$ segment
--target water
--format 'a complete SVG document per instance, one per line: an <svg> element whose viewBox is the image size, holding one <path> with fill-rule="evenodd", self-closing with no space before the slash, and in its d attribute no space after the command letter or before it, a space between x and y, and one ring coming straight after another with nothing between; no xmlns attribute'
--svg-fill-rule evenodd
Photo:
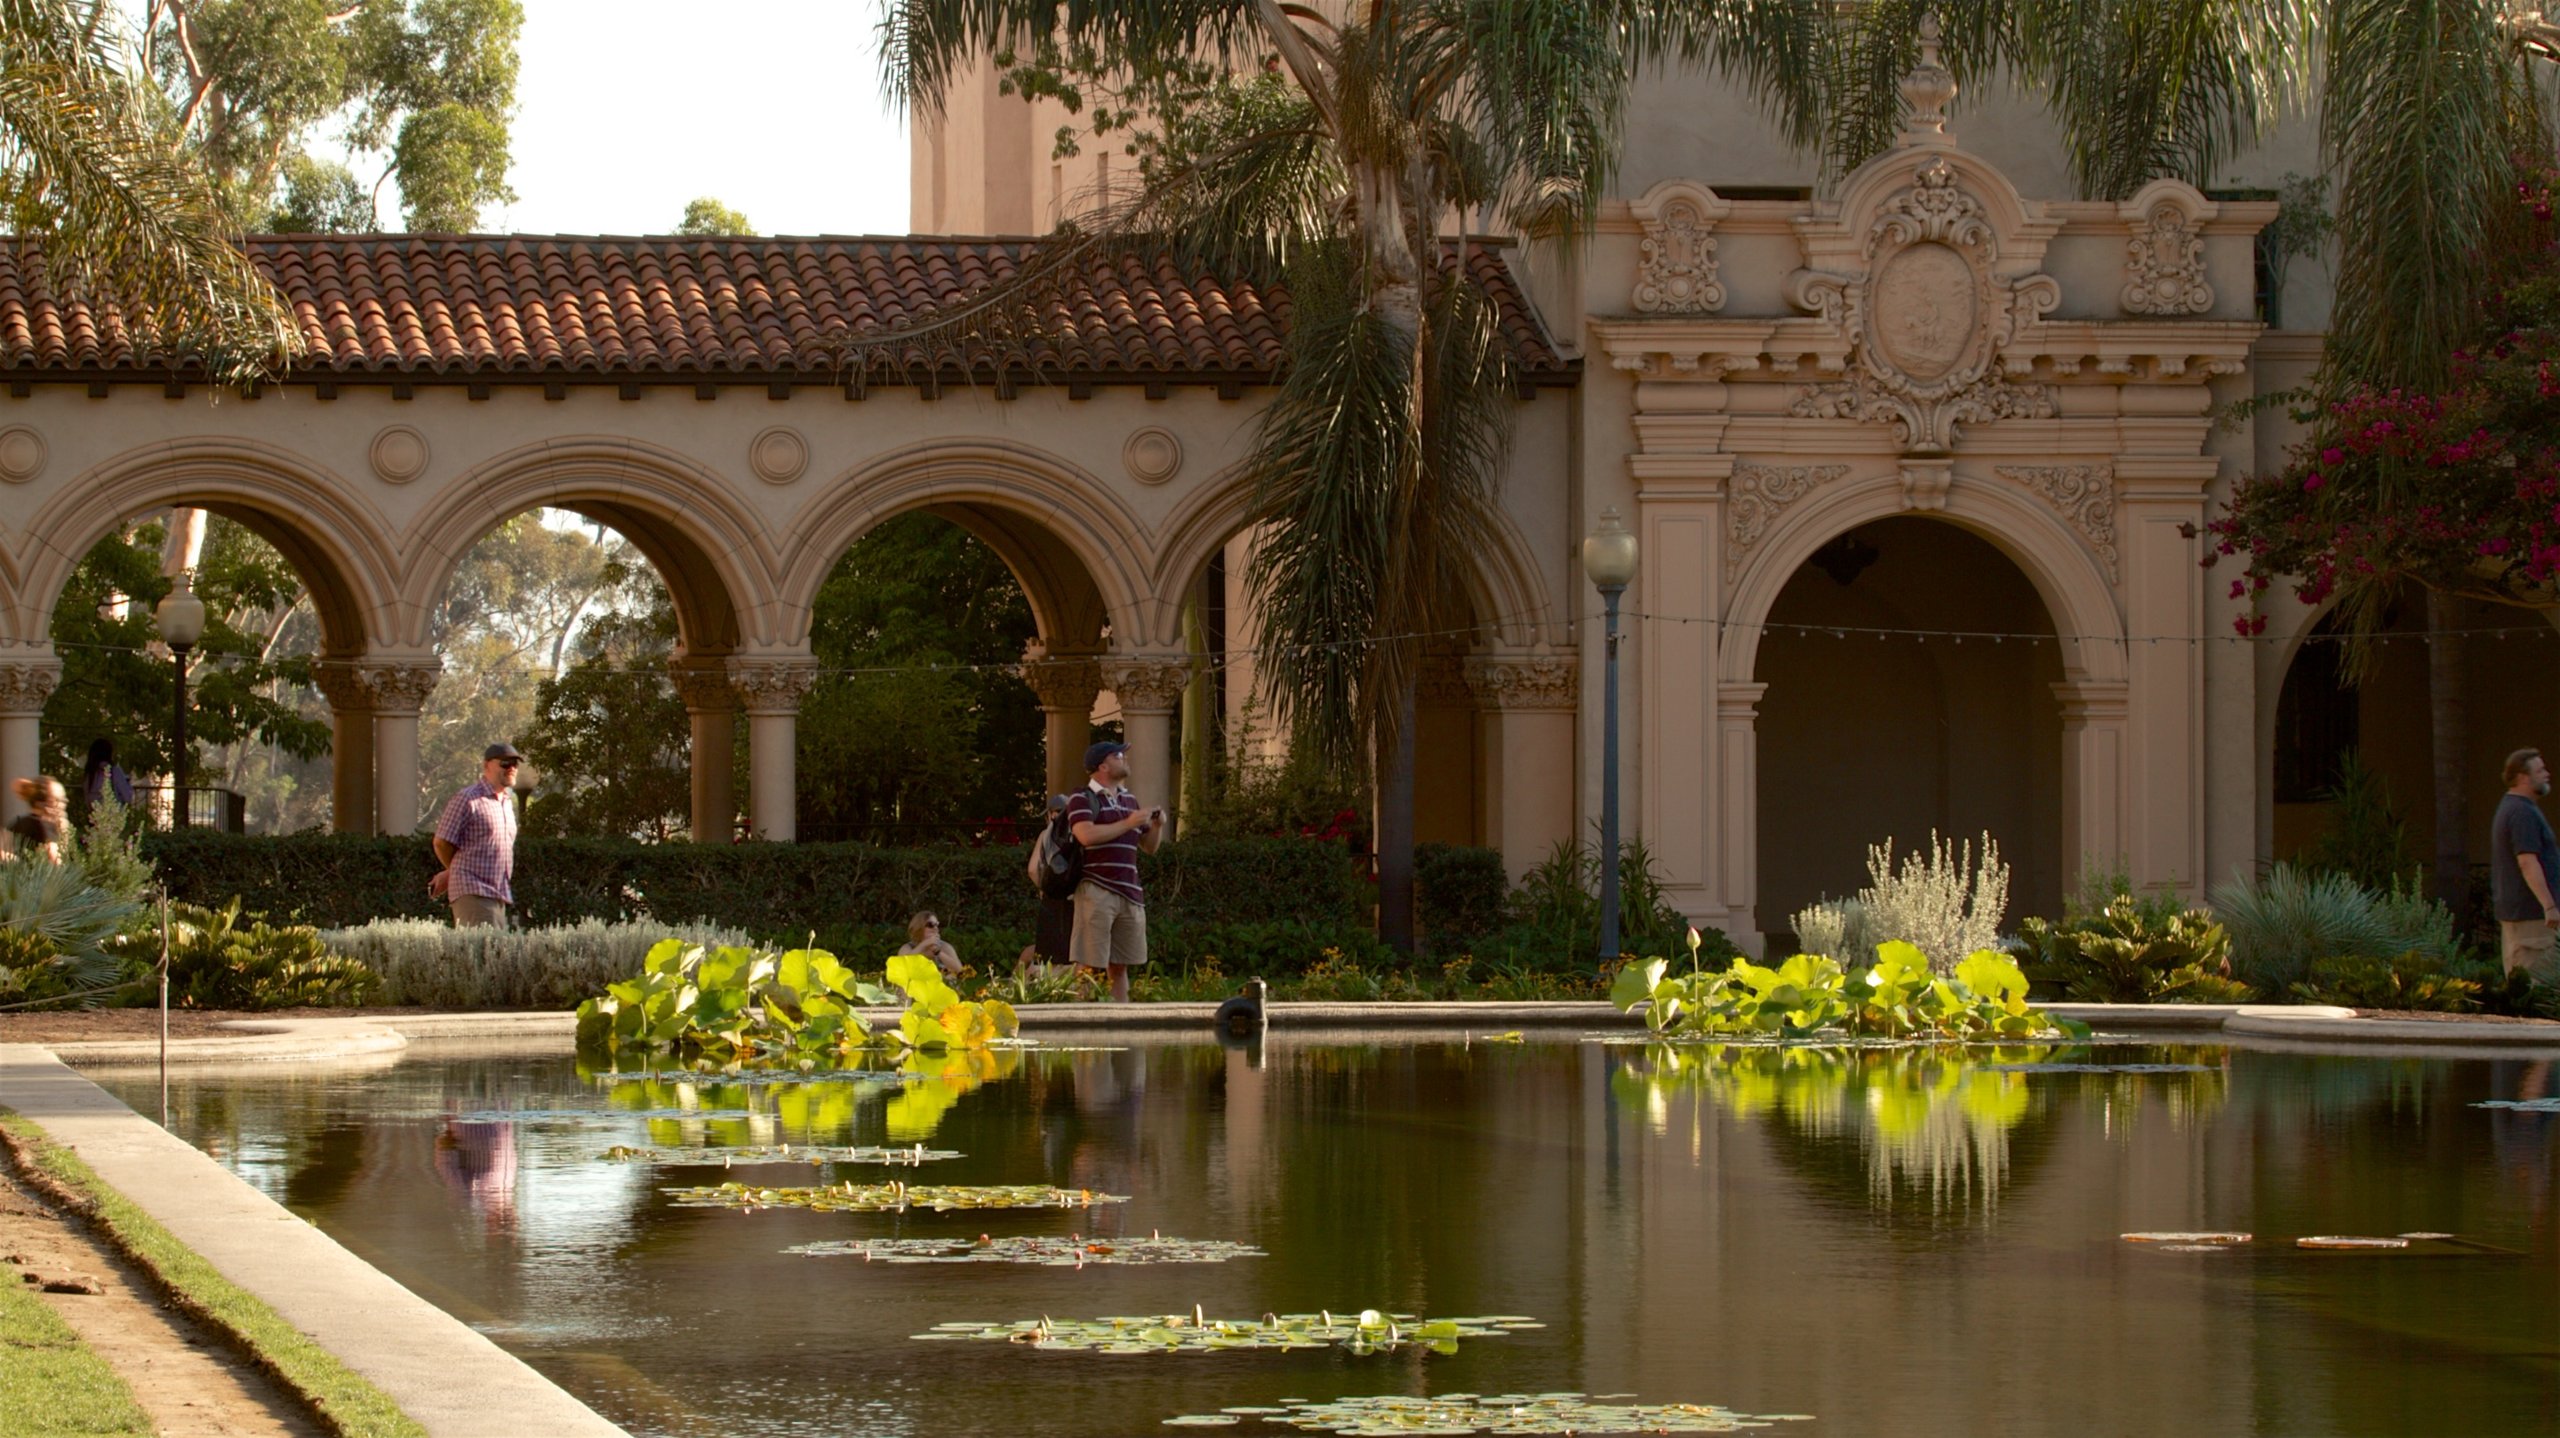
<svg viewBox="0 0 2560 1438"><path fill-rule="evenodd" d="M1682 1054L1579 1042L1386 1044L1274 1038L1260 1057L1183 1043L1026 1056L1014 1071L948 1103L931 1143L966 1156L913 1169L829 1168L829 1180L1056 1184L1130 1195L1131 1203L1083 1212L856 1214L673 1208L664 1183L810 1183L809 1167L663 1168L601 1160L607 1146L913 1141L942 1102L876 1082L772 1089L593 1084L565 1057L421 1051L370 1071L275 1066L175 1077L173 1127L418 1293L476 1326L634 1433L661 1435L1135 1434L1220 1406L1377 1393L1584 1391L1815 1417L1787 1434L2551 1434L2560 1422L2560 1115L2468 1106L2560 1091L2555 1065L2320 1056L2196 1045L1984 1052L1961 1064L1922 1054ZM1436 1355L1281 1352L1116 1356L912 1340L938 1322L1190 1312L1219 1316L1373 1307L1439 1316L1526 1314L1549 1325ZM1151 1232L1258 1244L1271 1256L1211 1266L1060 1269L875 1263L781 1252L827 1238ZM2341 1257L2294 1250L2295 1236L2443 1230L2502 1253ZM2246 1229L2260 1241L2237 1253L2176 1254L2121 1242L2123 1231ZM149 1078L107 1077L129 1103L157 1106Z"/></svg>

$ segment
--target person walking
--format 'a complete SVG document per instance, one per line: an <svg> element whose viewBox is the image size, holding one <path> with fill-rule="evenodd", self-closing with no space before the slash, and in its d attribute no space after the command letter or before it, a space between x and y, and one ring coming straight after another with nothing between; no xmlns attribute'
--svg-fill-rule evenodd
<svg viewBox="0 0 2560 1438"><path fill-rule="evenodd" d="M129 809L133 806L134 792L130 776L117 764L112 740L103 736L93 740L88 750L83 779L84 805L93 810L104 798L112 798L117 805Z"/></svg>
<svg viewBox="0 0 2560 1438"><path fill-rule="evenodd" d="M2560 965L2555 965L2555 942L2560 940L2560 852L2560 840L2536 801L2551 790L2551 770L2537 749L2525 748L2508 755L2502 772L2508 786L2493 818L2491 872L2494 910L2500 926L2502 968L2509 973L2526 968L2539 983L2560 983Z"/></svg>
<svg viewBox="0 0 2560 1438"><path fill-rule="evenodd" d="M481 779L457 792L443 807L432 842L440 867L429 883L429 893L450 902L455 927L486 926L508 928L514 846L518 825L512 787L523 758L514 747L501 741L485 749Z"/></svg>
<svg viewBox="0 0 2560 1438"><path fill-rule="evenodd" d="M1066 818L1084 854L1082 880L1074 895L1073 962L1080 967L1106 970L1111 1001L1126 1002L1129 996L1129 971L1147 964L1144 895L1136 862L1139 849L1154 853L1163 839L1165 811L1141 805L1126 789L1130 768L1124 744L1107 742L1091 745L1084 756L1089 783L1070 798Z"/></svg>
<svg viewBox="0 0 2560 1438"><path fill-rule="evenodd" d="M17 797L29 810L10 822L8 829L13 841L13 858L57 862L62 860L61 839L66 823L66 795L62 784L48 776L15 779L12 788Z"/></svg>

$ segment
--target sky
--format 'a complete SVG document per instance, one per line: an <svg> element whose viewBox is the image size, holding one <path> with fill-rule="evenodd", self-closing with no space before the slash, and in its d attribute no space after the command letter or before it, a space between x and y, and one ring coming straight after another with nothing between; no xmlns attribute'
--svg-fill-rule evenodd
<svg viewBox="0 0 2560 1438"><path fill-rule="evenodd" d="M908 139L905 123L882 101L874 37L879 0L526 0L510 183L520 198L483 211L482 228L493 231L630 234L670 232L694 197L715 196L766 234L904 233L908 227Z"/></svg>

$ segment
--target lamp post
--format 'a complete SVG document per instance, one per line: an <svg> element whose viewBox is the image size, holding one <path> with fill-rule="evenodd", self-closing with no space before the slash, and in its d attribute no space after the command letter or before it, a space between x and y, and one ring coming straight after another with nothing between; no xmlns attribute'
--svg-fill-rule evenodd
<svg viewBox="0 0 2560 1438"><path fill-rule="evenodd" d="M1638 538L1625 528L1615 507L1603 509L1597 528L1583 541L1582 558L1585 571L1604 599L1605 644L1601 837L1601 902L1600 958L1603 963L1614 962L1620 951L1618 694L1617 673L1619 603L1624 591L1637 574Z"/></svg>
<svg viewBox="0 0 2560 1438"><path fill-rule="evenodd" d="M174 675L172 795L171 826L179 829L187 826L186 789L189 744L187 736L187 653L201 639L205 625L205 605L192 592L192 574L181 569L170 592L155 609L155 622L159 635L172 651Z"/></svg>

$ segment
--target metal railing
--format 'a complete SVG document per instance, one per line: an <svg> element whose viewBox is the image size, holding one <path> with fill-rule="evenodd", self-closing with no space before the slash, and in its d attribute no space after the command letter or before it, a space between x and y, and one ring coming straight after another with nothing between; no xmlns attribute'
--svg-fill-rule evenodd
<svg viewBox="0 0 2560 1438"><path fill-rule="evenodd" d="M190 786L182 791L186 827L235 834L245 833L246 799L241 793L218 787ZM137 784L135 788L136 804L153 817L154 823L167 824L172 816L169 785Z"/></svg>

